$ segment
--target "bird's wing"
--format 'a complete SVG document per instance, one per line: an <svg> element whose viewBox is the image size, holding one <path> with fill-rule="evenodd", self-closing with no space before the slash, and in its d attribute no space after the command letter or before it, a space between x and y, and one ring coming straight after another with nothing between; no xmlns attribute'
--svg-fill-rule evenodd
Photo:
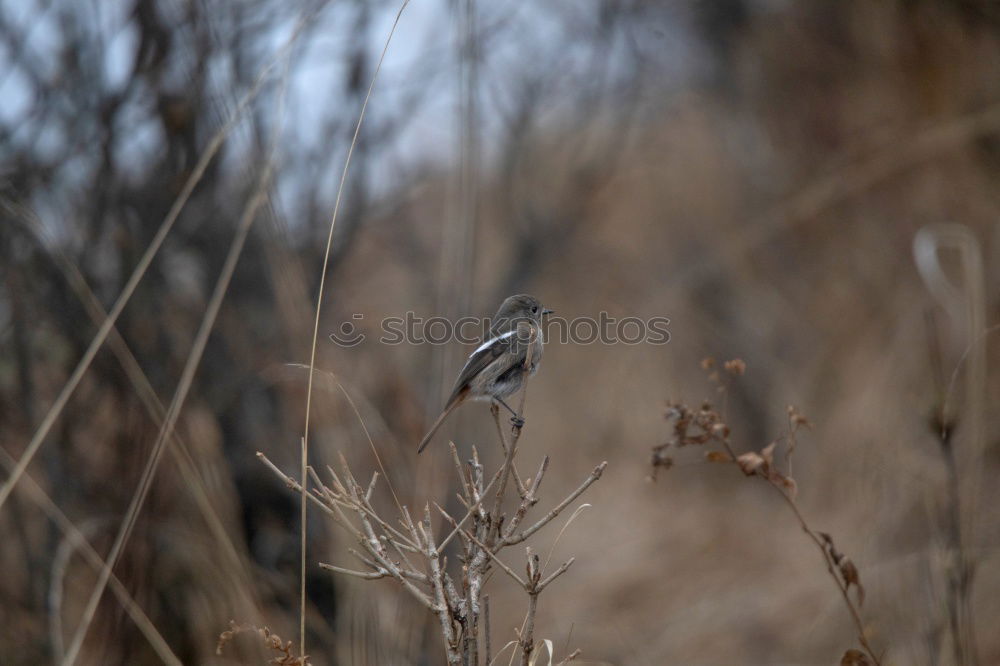
<svg viewBox="0 0 1000 666"><path fill-rule="evenodd" d="M504 333L496 337L490 338L481 345L471 354L459 375L451 395L445 405L451 405L468 386L472 379L500 356L519 345L516 336L517 330Z"/></svg>

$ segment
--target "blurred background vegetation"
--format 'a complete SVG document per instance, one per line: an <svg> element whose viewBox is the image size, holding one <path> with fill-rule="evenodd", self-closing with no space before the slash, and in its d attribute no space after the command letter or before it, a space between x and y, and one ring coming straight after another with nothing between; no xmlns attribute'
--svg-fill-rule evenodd
<svg viewBox="0 0 1000 666"><path fill-rule="evenodd" d="M1000 546L997 339L1000 190L1000 11L991 0L897 0L885 2L645 1L413 0L402 15L361 130L333 239L317 360L319 375L313 404L311 461L321 468L342 453L358 471L375 467L369 434L401 499L412 507L451 496L444 442L417 459L414 448L468 351L457 345L379 345L382 317L487 315L511 292L531 292L567 318L611 315L671 318L668 345L551 344L531 390L522 452L528 468L550 453L549 498L561 497L604 458L610 468L555 551L578 559L540 607L536 636L583 650L584 660L614 664L833 664L854 641L853 629L816 553L774 497L725 468L698 465L698 454L647 484L649 449L666 439L665 400L713 397L698 363L702 357L743 358L749 369L727 394L734 442L757 450L782 432L792 402L815 424L801 439L795 470L802 510L854 560L866 584L869 632L892 664L1000 664ZM37 484L102 555L108 551L156 439L155 399L168 405L243 214L269 164L273 171L166 456L115 573L183 664L261 662L249 641L215 657L216 638L231 618L297 637L299 501L255 459L258 449L290 471L297 469L307 373L312 319L327 233L346 153L398 3L381 1L3 0L0 4L0 437L6 478L67 380L217 133L236 119L116 326L122 338L103 347L0 514L0 663L58 663L95 581L94 571L33 487ZM309 515L308 650L316 664L434 664L441 660L432 618L391 585L333 578L316 561L347 562L343 535ZM104 595L78 664L152 664L160 661L113 594ZM487 410L467 407L447 429L462 451L475 444L496 458ZM497 587L493 611L494 645L512 638L521 599ZM346 320L370 334L362 345L343 349L326 338ZM131 353L151 389L145 393L126 369ZM931 251L914 262L918 235ZM955 436L939 437L942 413Z"/></svg>

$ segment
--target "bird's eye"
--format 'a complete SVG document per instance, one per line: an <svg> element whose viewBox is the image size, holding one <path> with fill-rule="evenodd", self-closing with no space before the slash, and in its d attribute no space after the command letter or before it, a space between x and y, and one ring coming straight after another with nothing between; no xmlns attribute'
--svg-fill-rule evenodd
<svg viewBox="0 0 1000 666"><path fill-rule="evenodd" d="M538 309L538 306L536 305L531 308L532 313L537 313Z"/></svg>

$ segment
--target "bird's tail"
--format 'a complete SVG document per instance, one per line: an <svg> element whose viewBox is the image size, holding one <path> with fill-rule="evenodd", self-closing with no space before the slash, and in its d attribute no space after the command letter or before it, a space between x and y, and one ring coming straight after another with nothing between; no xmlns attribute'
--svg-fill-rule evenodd
<svg viewBox="0 0 1000 666"><path fill-rule="evenodd" d="M457 397L448 404L440 415L435 421L427 433L420 442L417 453L421 453L448 416L464 399L464 394Z"/></svg>

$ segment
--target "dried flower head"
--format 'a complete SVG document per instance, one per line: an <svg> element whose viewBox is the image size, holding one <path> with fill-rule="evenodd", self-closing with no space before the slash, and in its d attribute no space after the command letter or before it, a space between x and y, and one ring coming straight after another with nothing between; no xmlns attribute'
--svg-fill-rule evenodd
<svg viewBox="0 0 1000 666"><path fill-rule="evenodd" d="M251 624L240 625L231 620L229 629L220 634L216 650L216 655L221 655L224 647L238 635L244 633L254 633L262 640L267 648L279 654L267 662L281 666L310 666L309 655L295 656L292 649L293 645L292 641L283 642L277 634L272 633L268 627L257 627Z"/></svg>
<svg viewBox="0 0 1000 666"><path fill-rule="evenodd" d="M845 588L849 590L851 585L855 585L859 606L863 605L865 597L865 591L863 586L860 581L859 573L853 562L847 557L836 549L832 538L828 533L820 532L819 534L830 557L833 562L837 567L841 575Z"/></svg>

